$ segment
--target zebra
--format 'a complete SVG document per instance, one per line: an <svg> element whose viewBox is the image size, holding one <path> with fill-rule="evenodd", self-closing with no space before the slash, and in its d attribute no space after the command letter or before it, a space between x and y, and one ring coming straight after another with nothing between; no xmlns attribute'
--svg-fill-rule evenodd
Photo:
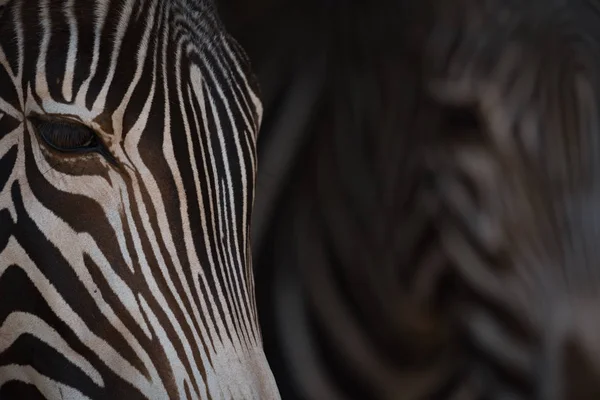
<svg viewBox="0 0 600 400"><path fill-rule="evenodd" d="M433 18L434 22L425 53L428 91L439 114L441 127L426 157L433 178L432 189L440 207L435 216L442 245L460 287L453 296L455 324L459 327L469 360L462 377L485 399L594 399L600 397L598 322L600 277L597 244L600 222L597 199L600 194L597 178L600 171L599 118L600 4L588 1L514 2L493 1L486 3L466 1L457 6L439 7Z"/></svg>
<svg viewBox="0 0 600 400"><path fill-rule="evenodd" d="M211 0L2 0L0 14L0 399L277 399L281 398L263 351L254 291L249 231L253 205L256 165L255 142L263 111L250 63L241 46L225 31Z"/></svg>
<svg viewBox="0 0 600 400"><path fill-rule="evenodd" d="M385 399L536 399L600 399L598 320L600 276L597 268L599 143L600 6L595 1L495 1L456 0L334 5L328 9L319 2L295 2L294 12L264 11L265 25L253 20L237 29L260 77L265 103L257 197L255 265L266 350L283 398L310 400ZM299 48L303 51L295 68L286 63ZM272 41L254 43L245 34ZM268 33L284 28L287 36Z"/></svg>

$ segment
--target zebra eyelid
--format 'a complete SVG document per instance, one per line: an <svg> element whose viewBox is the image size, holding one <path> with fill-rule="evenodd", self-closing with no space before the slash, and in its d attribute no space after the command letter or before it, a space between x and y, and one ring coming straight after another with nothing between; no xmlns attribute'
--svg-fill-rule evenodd
<svg viewBox="0 0 600 400"><path fill-rule="evenodd" d="M27 117L28 121L32 124L35 129L36 133L48 147L55 151L65 154L69 154L74 155L79 154L96 153L105 158L108 162L114 166L118 166L117 160L107 148L101 136L97 131L80 120L76 118L71 118L63 116L47 115L33 113ZM68 149L57 146L50 141L39 129L39 123L53 123L71 126L76 129L83 129L88 131L91 136L91 145Z"/></svg>
<svg viewBox="0 0 600 400"><path fill-rule="evenodd" d="M80 126L91 130L96 133L96 130L87 124L82 120L75 115L69 114L48 114L42 113L32 112L26 117L29 121L36 120L40 120L49 123L60 123Z"/></svg>

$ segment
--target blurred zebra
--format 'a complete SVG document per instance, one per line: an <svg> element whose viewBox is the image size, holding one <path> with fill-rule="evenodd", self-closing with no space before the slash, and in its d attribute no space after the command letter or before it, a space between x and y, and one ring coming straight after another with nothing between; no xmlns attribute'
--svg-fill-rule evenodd
<svg viewBox="0 0 600 400"><path fill-rule="evenodd" d="M286 7L260 0L253 18L231 15L226 20L248 51L258 74L265 103L265 117L258 146L260 161L254 229L258 300L267 354L284 399L598 399L599 343L597 332L600 284L595 240L600 231L597 180L600 156L598 116L600 8L594 1L386 1L369 3L289 2Z"/></svg>

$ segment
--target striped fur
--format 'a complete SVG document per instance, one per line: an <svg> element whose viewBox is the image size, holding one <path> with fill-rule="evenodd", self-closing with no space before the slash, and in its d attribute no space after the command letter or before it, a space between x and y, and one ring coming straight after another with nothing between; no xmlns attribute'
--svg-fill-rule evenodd
<svg viewBox="0 0 600 400"><path fill-rule="evenodd" d="M267 348L284 399L459 399L598 399L600 360L598 332L599 285L598 254L598 179L600 154L598 121L600 10L597 1L454 0L357 3L295 2L291 11L266 10L265 21L248 23L246 34L253 35L257 26L270 22L254 44L248 38L243 47L253 50L265 95L265 131L261 132L258 212L257 282Z"/></svg>
<svg viewBox="0 0 600 400"><path fill-rule="evenodd" d="M593 1L553 2L462 2L446 8L440 7L426 57L429 90L442 116L429 156L435 181L434 192L442 205L437 224L444 248L463 289L454 294L454 318L466 344L467 371L486 399L591 399L600 396L598 320L600 274L597 267L600 214L598 208L600 162L599 83L597 70L600 66L600 7Z"/></svg>
<svg viewBox="0 0 600 400"><path fill-rule="evenodd" d="M256 166L255 141L262 111L243 50L223 29L209 0L12 0L6 3L0 19L0 399L101 399L171 399L280 398L263 352L255 305L249 234ZM43 143L29 117L35 114L66 118L93 129L110 153L110 159L96 153L62 154Z"/></svg>

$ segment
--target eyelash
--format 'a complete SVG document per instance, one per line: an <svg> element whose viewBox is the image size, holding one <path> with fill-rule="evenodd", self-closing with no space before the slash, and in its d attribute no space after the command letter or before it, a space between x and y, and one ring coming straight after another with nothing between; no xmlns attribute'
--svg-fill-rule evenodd
<svg viewBox="0 0 600 400"><path fill-rule="evenodd" d="M95 131L85 125L63 119L40 116L33 116L28 118L38 135L47 146L59 152L69 154L81 154L95 152L101 154L110 162L114 164L115 160L98 136Z"/></svg>

